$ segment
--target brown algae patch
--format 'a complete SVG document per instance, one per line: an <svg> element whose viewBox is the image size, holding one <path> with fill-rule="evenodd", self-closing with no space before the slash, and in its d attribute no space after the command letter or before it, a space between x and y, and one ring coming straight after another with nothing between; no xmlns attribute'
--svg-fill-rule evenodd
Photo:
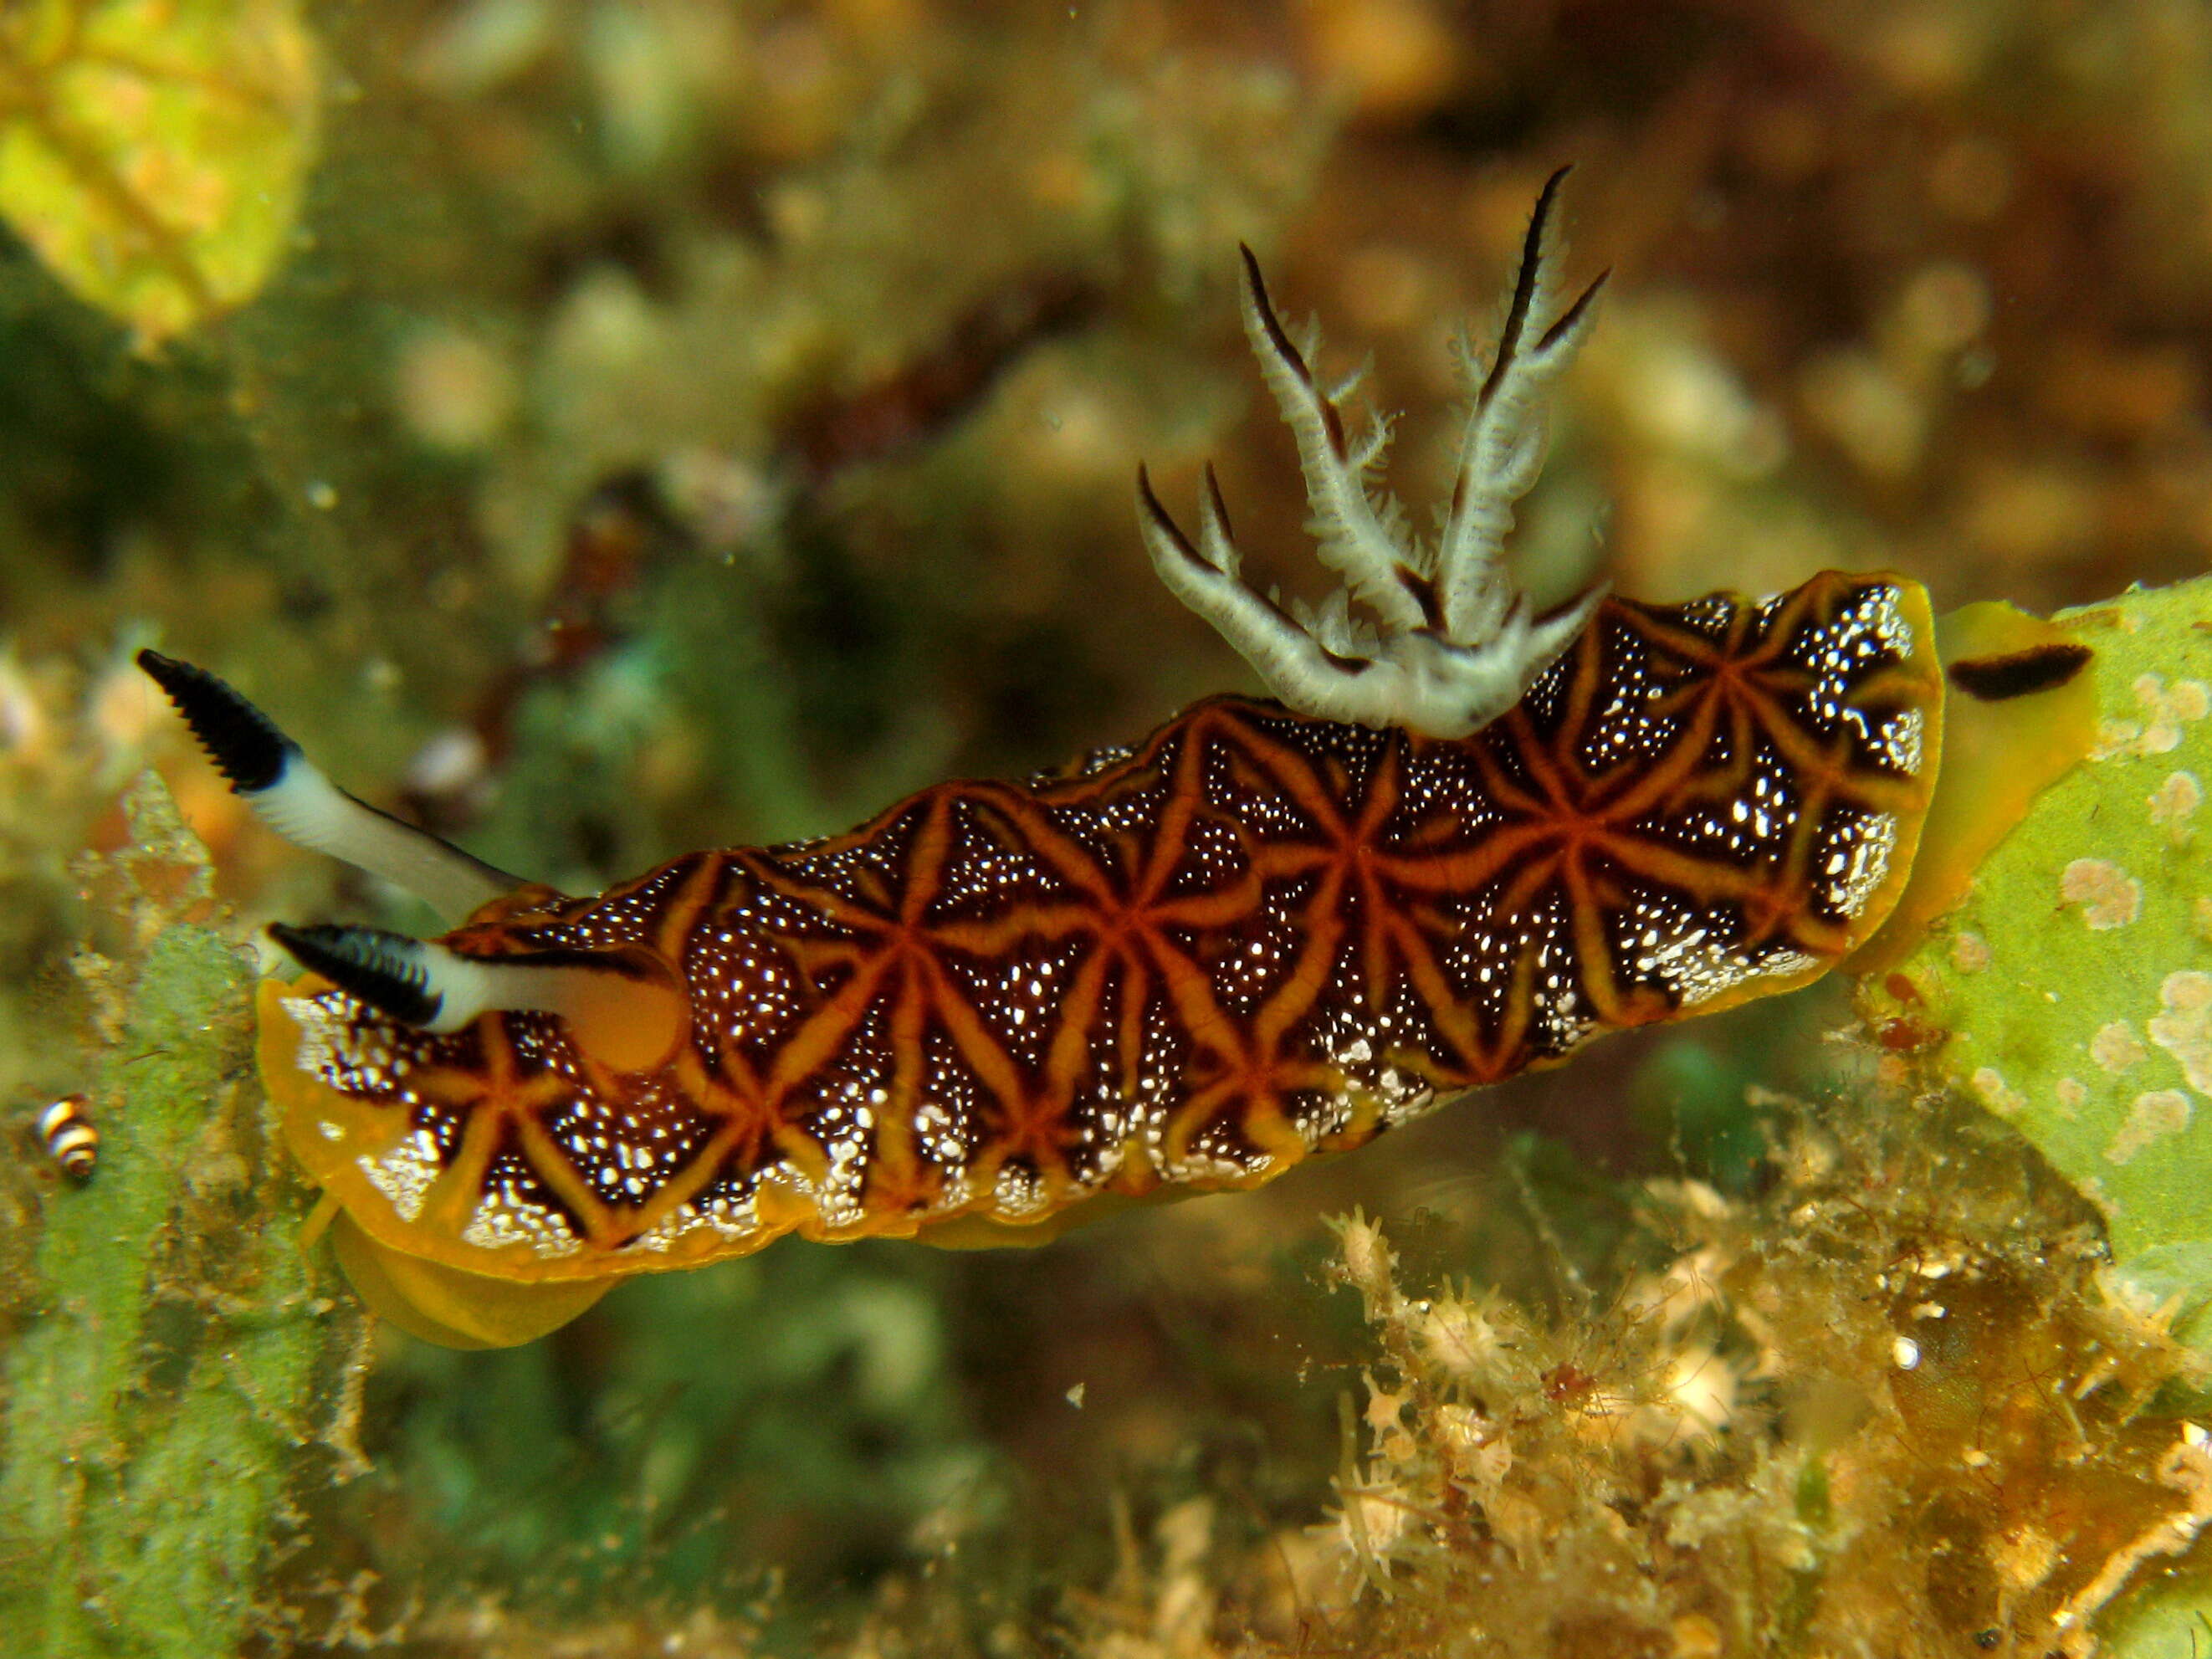
<svg viewBox="0 0 2212 1659"><path fill-rule="evenodd" d="M2191 820L2203 804L2203 794L2201 784L2193 772L2177 770L2171 773L2148 799L2151 823L2166 828L2177 844L2187 839Z"/></svg>
<svg viewBox="0 0 2212 1659"><path fill-rule="evenodd" d="M2190 1085L2199 1093L2212 1097L2212 975L2195 969L2169 974L2160 989L2165 1012L2148 1022L2151 1041L2173 1055L2182 1066Z"/></svg>
<svg viewBox="0 0 2212 1659"><path fill-rule="evenodd" d="M2079 858L2069 862L2060 874L2061 902L2081 907L2083 921L2093 932L2110 930L2133 923L2141 913L2142 893L2141 884L2116 864L2100 858Z"/></svg>
<svg viewBox="0 0 2212 1659"><path fill-rule="evenodd" d="M2091 757L2100 760L2169 753L2180 745L2185 726L2203 720L2212 710L2212 694L2203 681L2191 678L2176 681L2169 687L2160 674L2148 672L2136 676L2130 688L2142 714L2138 719L2109 718L2100 722L2098 744Z"/></svg>
<svg viewBox="0 0 2212 1659"><path fill-rule="evenodd" d="M2176 1089L2145 1091L2136 1097L2127 1117L2104 1151L2105 1158L2114 1164L2125 1164L2155 1140L2186 1130L2191 1119L2191 1107L2186 1096Z"/></svg>
<svg viewBox="0 0 2212 1659"><path fill-rule="evenodd" d="M2026 1097L2008 1085L2000 1073L1991 1066L1976 1069L1970 1080L1972 1091L1990 1111L2008 1119L2018 1116L2028 1105Z"/></svg>
<svg viewBox="0 0 2212 1659"><path fill-rule="evenodd" d="M2148 1059L2148 1053L2129 1022L2115 1019L2100 1027L2087 1046L2090 1058L2105 1072L2116 1075Z"/></svg>
<svg viewBox="0 0 2212 1659"><path fill-rule="evenodd" d="M2153 1403L2185 1361L2158 1319L2106 1293L2096 1225L2085 1205L2006 1132L1942 1104L1900 1117L1899 1101L1838 1099L1777 1116L1770 1155L1778 1182L1759 1198L1735 1201L1692 1181L1650 1182L1638 1208L1649 1246L1583 1316L1557 1322L1510 1297L1407 1273L1370 1220L1340 1221L1332 1277L1360 1297L1374 1346L1342 1410L1343 1462L1328 1518L1265 1540L1280 1622L1240 1652L1328 1651L1556 1659L1562 1655L2007 1652L2082 1659L2097 1650L2101 1617L2132 1579L2191 1544L2212 1518L2212 1454L2203 1431Z"/></svg>

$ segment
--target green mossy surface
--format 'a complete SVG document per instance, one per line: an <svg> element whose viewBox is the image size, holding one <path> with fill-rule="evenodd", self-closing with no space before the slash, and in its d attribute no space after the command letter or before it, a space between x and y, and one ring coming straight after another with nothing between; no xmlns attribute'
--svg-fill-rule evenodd
<svg viewBox="0 0 2212 1659"><path fill-rule="evenodd" d="M2114 1659L2198 1659L2212 1648L2212 1583L2194 1576L2148 1587L2118 1610L2100 1633L2104 1651Z"/></svg>
<svg viewBox="0 0 2212 1659"><path fill-rule="evenodd" d="M1961 1088L2018 1128L2104 1212L2119 1292L2203 1350L2212 1340L2212 1127L2201 1117L2212 1088L2212 895L2203 781L2212 776L2212 580L2200 580L2063 616L2094 649L2100 726L2093 755L2045 793L1978 873L1972 896L1901 968L1945 1034L1939 1062ZM2212 1642L2212 1581L2192 1571L2149 1583L2107 1621L2101 1650L2127 1659L2192 1659ZM1920 1013L1896 1000L1894 981L1865 988L1878 1018Z"/></svg>
<svg viewBox="0 0 2212 1659"><path fill-rule="evenodd" d="M0 1475L0 1625L9 1656L77 1659L119 1655L187 1658L234 1651L254 1614L257 1572L277 1533L283 1491L301 1455L309 1380L324 1337L291 1227L270 1224L296 1208L295 1183L264 1161L258 1086L252 1080L251 959L225 931L179 915L203 907L206 875L165 793L149 775L128 802L135 848L126 864L143 954L94 965L120 1013L88 1094L102 1135L100 1165L84 1186L56 1195L35 1261L46 1308L8 1359L4 1451Z"/></svg>
<svg viewBox="0 0 2212 1659"><path fill-rule="evenodd" d="M2212 1124L2201 1117L2212 1086L2212 817L2201 804L2212 760L2206 689L2212 681L2212 580L2130 595L2064 617L2094 649L2100 728L2094 755L2046 792L1979 872L1968 902L1942 922L1903 968L1948 1035L1942 1063L1965 1089L2020 1129L2104 1211L2120 1272L2156 1305L2177 1295L2192 1316L2212 1297Z"/></svg>

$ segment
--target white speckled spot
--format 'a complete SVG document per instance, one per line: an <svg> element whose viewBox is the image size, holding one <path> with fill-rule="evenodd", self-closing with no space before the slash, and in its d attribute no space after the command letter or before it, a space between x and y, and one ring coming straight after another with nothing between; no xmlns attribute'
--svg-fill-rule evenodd
<svg viewBox="0 0 2212 1659"><path fill-rule="evenodd" d="M527 1245L540 1258L556 1258L576 1253L584 1247L562 1216L504 1188L483 1197L462 1236L465 1243L486 1249L498 1249L519 1243Z"/></svg>
<svg viewBox="0 0 2212 1659"><path fill-rule="evenodd" d="M1984 971L1990 964L1992 954L1986 939L1978 933L1961 931L1954 937L1950 951L1953 964L1962 974L1972 974Z"/></svg>
<svg viewBox="0 0 2212 1659"><path fill-rule="evenodd" d="M426 1131L417 1130L402 1139L380 1158L362 1157L356 1160L369 1181L391 1205L394 1213L403 1221L413 1221L420 1212L426 1194L441 1170L435 1139Z"/></svg>

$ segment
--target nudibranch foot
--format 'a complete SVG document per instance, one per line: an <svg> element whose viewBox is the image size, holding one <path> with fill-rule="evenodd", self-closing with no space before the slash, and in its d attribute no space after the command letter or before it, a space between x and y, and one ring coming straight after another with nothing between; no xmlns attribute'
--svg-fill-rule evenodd
<svg viewBox="0 0 2212 1659"><path fill-rule="evenodd" d="M332 1253L371 1312L415 1337L452 1349L480 1350L517 1346L538 1340L581 1316L617 1282L616 1278L544 1282L516 1282L472 1273L390 1248L374 1239L342 1208L331 1222Z"/></svg>
<svg viewBox="0 0 2212 1659"><path fill-rule="evenodd" d="M1555 294L1556 245L1551 222L1565 167L1547 181L1534 208L1497 349L1485 373L1464 353L1472 396L1453 499L1440 537L1432 546L1412 539L1396 501L1370 497L1364 481L1388 448L1389 422L1377 418L1352 439L1338 404L1352 383L1324 392L1310 367L1318 340L1295 340L1276 315L1255 257L1244 249L1243 325L1266 380L1297 442L1319 555L1346 582L1317 610L1281 606L1246 584L1217 482L1206 470L1195 545L1164 509L1143 468L1139 470L1139 526L1157 571L1170 591L1214 626L1285 704L1306 715L1376 727L1399 726L1437 738L1464 738L1510 709L1587 627L1607 589L1600 583L1547 615L1534 615L1504 557L1515 504L1534 483L1545 450L1542 395L1571 360L1592 319L1603 274L1563 307ZM1352 614L1354 599L1372 613L1372 623Z"/></svg>
<svg viewBox="0 0 2212 1659"><path fill-rule="evenodd" d="M374 809L332 784L270 719L222 679L207 671L148 649L135 659L170 699L232 788L273 831L297 846L340 859L421 897L447 915L461 916L525 884L427 831Z"/></svg>

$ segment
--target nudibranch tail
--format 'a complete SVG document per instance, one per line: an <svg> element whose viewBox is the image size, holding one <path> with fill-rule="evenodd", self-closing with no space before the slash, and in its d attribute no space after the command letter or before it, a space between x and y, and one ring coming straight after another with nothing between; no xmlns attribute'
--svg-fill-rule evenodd
<svg viewBox="0 0 2212 1659"><path fill-rule="evenodd" d="M1303 714L1377 727L1396 726L1439 738L1465 737L1509 709L1586 628L1606 590L1597 584L1547 616L1534 616L1504 558L1515 504L1534 483L1545 453L1541 396L1573 356L1591 321L1603 274L1562 308L1555 298L1553 218L1565 167L1547 181L1533 213L1515 286L1491 366L1478 376L1468 356L1472 400L1450 509L1434 547L1415 544L1395 501L1370 497L1365 480L1388 448L1389 422L1377 418L1352 439L1339 404L1358 378L1325 392L1310 365L1318 341L1294 339L1275 312L1255 256L1243 249L1245 331L1299 451L1319 557L1346 581L1318 611L1283 608L1243 583L1225 510L1210 467L1200 499L1200 538L1194 546L1164 507L1142 468L1138 481L1139 531L1164 585L1223 634L1279 699ZM1373 613L1373 624L1352 614L1353 599Z"/></svg>
<svg viewBox="0 0 2212 1659"><path fill-rule="evenodd" d="M459 918L523 885L521 879L497 869L427 831L383 813L336 787L265 714L221 678L201 668L149 649L139 652L136 662L166 693L236 794L277 835L306 849L334 856L421 897L445 915Z"/></svg>

